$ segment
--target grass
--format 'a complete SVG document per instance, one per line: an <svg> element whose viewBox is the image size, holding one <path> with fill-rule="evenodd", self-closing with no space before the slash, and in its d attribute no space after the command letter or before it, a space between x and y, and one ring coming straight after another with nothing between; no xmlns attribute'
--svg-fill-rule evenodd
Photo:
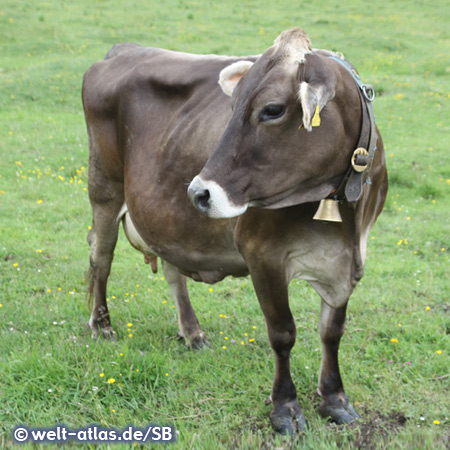
<svg viewBox="0 0 450 450"><path fill-rule="evenodd" d="M255 0L219 2L171 0L155 5L136 0L123 4L116 1L36 2L5 0L0 7L0 131L1 137L0 202L0 447L12 447L11 428L19 422L35 428L63 423L75 429L93 423L121 429L126 425L173 424L179 432L178 442L168 448L214 449L219 448L419 448L424 449L447 448L450 434L449 386L450 348L449 282L450 227L448 219L450 184L449 135L450 64L449 5L443 0L348 1L344 4L323 0L309 2ZM168 288L161 276L150 273L141 256L120 237L109 285L109 302L118 343L93 342L85 326L89 316L84 283L89 251L85 239L91 219L86 189L88 150L80 93L83 72L116 42L128 41L198 53L255 54L266 50L281 30L299 25L308 31L315 47L340 50L358 67L364 79L379 92L374 108L386 147L390 186L386 207L371 235L365 276L352 297L349 307L347 329L341 348L341 367L347 391L363 418L357 424L336 428L318 416L315 392L320 359L317 325L319 300L305 283L293 282L290 287L292 308L299 328L292 359L293 375L311 431L292 440L272 434L264 400L272 387L273 359L266 335L264 322L249 279L229 279L212 287L190 282L191 300L213 346L209 351L189 352L176 340L177 319Z"/></svg>

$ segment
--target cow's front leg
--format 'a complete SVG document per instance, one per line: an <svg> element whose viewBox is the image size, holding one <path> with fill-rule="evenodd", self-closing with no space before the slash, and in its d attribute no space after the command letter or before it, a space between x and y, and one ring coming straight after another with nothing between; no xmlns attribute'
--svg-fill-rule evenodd
<svg viewBox="0 0 450 450"><path fill-rule="evenodd" d="M341 338L344 332L344 327L346 311L346 306L337 309L333 309L322 300L320 319L320 334L322 342L322 360L319 379L319 393L322 397L322 401L319 409L322 416L329 417L335 422L340 424L353 422L355 418L360 418L349 401L345 393L339 370L338 357L338 351Z"/></svg>
<svg viewBox="0 0 450 450"><path fill-rule="evenodd" d="M293 434L297 431L305 431L307 424L306 420L298 403L296 390L290 374L290 352L295 343L296 331L294 320L289 307L287 284L282 274L275 275L272 270L264 271L259 269L251 273L255 289L266 321L269 339L275 355L275 374L271 397L273 405L273 409L270 415L272 424L276 431L283 434Z"/></svg>
<svg viewBox="0 0 450 450"><path fill-rule="evenodd" d="M200 326L194 310L191 304L188 293L186 281L186 277L181 274L175 267L163 260L163 270L174 300L178 314L179 330L179 336L184 339L187 346L195 349L199 349L205 346L209 345L208 341Z"/></svg>

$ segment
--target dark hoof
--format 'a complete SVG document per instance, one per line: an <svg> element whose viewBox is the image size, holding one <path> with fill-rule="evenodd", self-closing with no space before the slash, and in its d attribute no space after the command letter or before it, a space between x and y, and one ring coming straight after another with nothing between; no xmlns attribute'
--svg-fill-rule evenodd
<svg viewBox="0 0 450 450"><path fill-rule="evenodd" d="M305 417L301 409L297 403L292 406L284 406L273 410L270 415L272 425L276 432L285 435L293 435L299 432L303 432L307 431L308 425Z"/></svg>
<svg viewBox="0 0 450 450"><path fill-rule="evenodd" d="M302 413L294 418L285 416L271 416L272 425L275 431L283 435L288 435L292 436L298 432L305 432L308 426L305 418Z"/></svg>
<svg viewBox="0 0 450 450"><path fill-rule="evenodd" d="M209 342L206 336L202 333L202 334L198 336L193 339L192 340L189 347L195 350L200 350L204 348L209 348L210 346Z"/></svg>
<svg viewBox="0 0 450 450"><path fill-rule="evenodd" d="M360 417L354 408L348 400L344 393L344 396L340 395L333 398L332 401L323 401L319 408L320 413L323 417L328 418L337 424L343 424L352 423L355 419L359 419Z"/></svg>
<svg viewBox="0 0 450 450"><path fill-rule="evenodd" d="M101 336L105 339L114 342L118 341L117 340L116 334L115 332L111 326L107 326L103 328L102 328L98 326L93 326L92 328L89 324L89 326L91 329L91 333L92 339L97 340L99 336Z"/></svg>
<svg viewBox="0 0 450 450"><path fill-rule="evenodd" d="M190 349L199 350L203 348L209 348L210 346L209 342L204 332L192 339L188 339L182 335L179 331L176 338L180 341L184 341L186 346Z"/></svg>

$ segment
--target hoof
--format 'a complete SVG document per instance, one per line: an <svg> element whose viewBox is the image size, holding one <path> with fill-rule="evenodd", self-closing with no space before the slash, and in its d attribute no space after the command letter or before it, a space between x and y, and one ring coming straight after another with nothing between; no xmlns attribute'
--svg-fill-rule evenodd
<svg viewBox="0 0 450 450"><path fill-rule="evenodd" d="M303 432L307 431L308 425L306 419L302 413L293 418L285 416L271 416L272 425L275 431L280 434L284 435L288 435L292 436L299 432Z"/></svg>
<svg viewBox="0 0 450 450"><path fill-rule="evenodd" d="M359 419L360 417L354 408L350 403L344 393L344 396L341 395L337 396L333 396L332 401L323 401L319 408L320 413L324 418L328 418L337 424L343 424L352 423L355 419Z"/></svg>
<svg viewBox="0 0 450 450"><path fill-rule="evenodd" d="M184 336L179 332L178 331L177 338L180 341L184 341L187 348L196 350L200 350L204 348L209 348L210 346L209 342L207 338L204 333L202 333L192 339L189 339Z"/></svg>
<svg viewBox="0 0 450 450"><path fill-rule="evenodd" d="M273 410L270 415L272 425L275 431L283 435L293 435L299 432L303 432L307 431L308 425L305 417L301 409L296 402L293 406L284 406Z"/></svg>
<svg viewBox="0 0 450 450"><path fill-rule="evenodd" d="M191 340L189 347L195 350L200 350L204 348L209 348L210 346L209 342L205 335L202 332L202 334L198 336Z"/></svg>
<svg viewBox="0 0 450 450"><path fill-rule="evenodd" d="M115 342L117 341L116 334L112 327L108 326L104 328L93 326L95 327L90 327L91 329L92 335L91 333L92 339L97 340L100 335L105 339L111 341Z"/></svg>
<svg viewBox="0 0 450 450"><path fill-rule="evenodd" d="M111 326L104 328L100 331L102 331L103 338L110 341L115 342L117 341L117 336L115 332Z"/></svg>

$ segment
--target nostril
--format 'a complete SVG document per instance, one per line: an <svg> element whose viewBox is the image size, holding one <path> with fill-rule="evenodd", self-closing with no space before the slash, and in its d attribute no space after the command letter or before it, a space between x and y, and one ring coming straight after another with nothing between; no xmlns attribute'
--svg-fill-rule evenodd
<svg viewBox="0 0 450 450"><path fill-rule="evenodd" d="M200 211L204 212L205 211L209 208L209 204L210 194L209 190L205 189L200 189L202 190L197 190L194 195L194 203Z"/></svg>

